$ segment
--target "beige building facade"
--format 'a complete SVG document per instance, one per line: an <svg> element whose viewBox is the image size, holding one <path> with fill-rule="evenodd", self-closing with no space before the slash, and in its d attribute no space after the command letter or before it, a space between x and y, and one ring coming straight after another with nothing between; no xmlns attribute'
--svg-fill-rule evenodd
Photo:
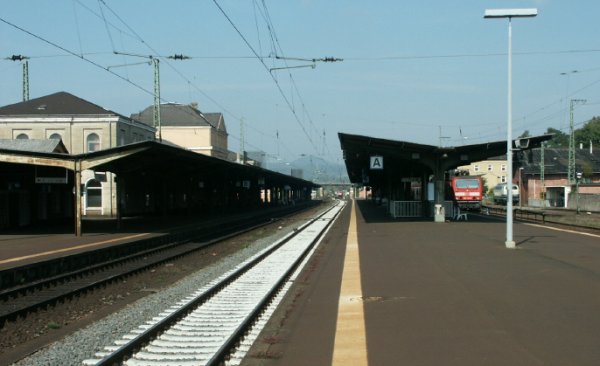
<svg viewBox="0 0 600 366"><path fill-rule="evenodd" d="M60 92L53 94L6 106L0 108L0 139L60 139L70 154L82 154L142 141L155 139L155 128L103 108L66 92ZM116 189L115 176L108 172L96 172L88 170L82 173L82 183L84 187L82 200L83 214L89 216L116 216Z"/></svg>
<svg viewBox="0 0 600 366"><path fill-rule="evenodd" d="M160 111L161 121L160 132L162 140L198 153L227 160L229 155L228 146L228 136L223 115L220 113L202 113L195 104L188 105L173 103L166 103L160 105ZM153 107L151 106L137 114L134 114L130 117L135 120L141 121L149 125L153 125Z"/></svg>
<svg viewBox="0 0 600 366"><path fill-rule="evenodd" d="M503 159L491 159L472 163L468 165L458 167L457 170L468 172L468 175L482 176L487 187L488 191L499 183L506 183L508 175L507 166L507 161Z"/></svg>

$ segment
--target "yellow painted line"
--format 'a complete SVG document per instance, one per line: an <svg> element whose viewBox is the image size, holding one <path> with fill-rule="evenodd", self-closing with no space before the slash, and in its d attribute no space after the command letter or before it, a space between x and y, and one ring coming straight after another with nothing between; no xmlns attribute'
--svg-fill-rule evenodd
<svg viewBox="0 0 600 366"><path fill-rule="evenodd" d="M342 278L335 337L332 365L368 365L366 340L365 321L362 296L361 278L355 207L354 200L352 202L351 215L348 233Z"/></svg>
<svg viewBox="0 0 600 366"><path fill-rule="evenodd" d="M92 243L79 245L71 247L44 252L34 254L25 256L12 258L0 261L0 264L4 264L14 262L50 255L60 253L86 248L97 246L114 242L124 240L135 238L142 236L148 235L148 233L142 233L138 234L98 242Z"/></svg>

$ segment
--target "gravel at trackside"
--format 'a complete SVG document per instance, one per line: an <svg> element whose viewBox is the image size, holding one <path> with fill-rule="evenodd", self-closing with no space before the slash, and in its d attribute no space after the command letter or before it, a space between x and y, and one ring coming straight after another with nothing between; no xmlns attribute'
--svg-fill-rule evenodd
<svg viewBox="0 0 600 366"><path fill-rule="evenodd" d="M113 345L114 340L119 339L124 335L158 314L168 307L227 271L290 232L301 223L298 223L284 227L271 236L260 239L243 249L210 265L178 282L168 289L145 297L119 311L57 342L14 364L16 366L54 366L81 365L83 360L93 358L95 352L101 351L106 345Z"/></svg>

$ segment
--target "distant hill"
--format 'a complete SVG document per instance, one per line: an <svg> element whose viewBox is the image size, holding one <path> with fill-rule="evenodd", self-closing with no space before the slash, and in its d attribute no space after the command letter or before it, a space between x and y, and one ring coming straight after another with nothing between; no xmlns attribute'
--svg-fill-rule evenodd
<svg viewBox="0 0 600 366"><path fill-rule="evenodd" d="M316 156L308 155L295 160L291 163L287 163L268 161L265 167L267 169L291 176L291 169L298 169L302 170L302 178L317 183L349 183L349 179L347 175L345 164L339 164L330 162Z"/></svg>

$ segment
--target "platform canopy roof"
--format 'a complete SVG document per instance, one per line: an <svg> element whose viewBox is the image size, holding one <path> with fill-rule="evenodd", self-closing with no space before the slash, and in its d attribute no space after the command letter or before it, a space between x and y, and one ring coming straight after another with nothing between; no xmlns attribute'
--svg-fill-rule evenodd
<svg viewBox="0 0 600 366"><path fill-rule="evenodd" d="M26 151L0 147L0 163L7 163L31 165L61 167L71 170L77 169L81 170L90 169L96 171L109 171L118 175L132 175L139 174L154 179L174 174L181 176L200 173L209 176L217 174L224 174L233 178L249 177L264 178L265 184L286 185L293 187L319 187L319 185L309 181L250 165L244 165L197 153L178 147L154 141L145 141L83 154L73 155L50 152Z"/></svg>
<svg viewBox="0 0 600 366"><path fill-rule="evenodd" d="M151 176L159 176L169 174L183 175L201 172L208 175L224 172L232 176L239 176L248 175L265 178L267 183L282 184L303 187L318 187L319 185L309 181L250 165L244 165L190 151L179 147L153 141L145 141L90 153L78 155L82 162L82 169L92 169L98 171L108 171L118 174L147 174Z"/></svg>
<svg viewBox="0 0 600 366"><path fill-rule="evenodd" d="M366 136L338 133L349 178L352 183L371 184L380 181L383 176L390 174L402 177L419 177L425 174L432 174L436 172L444 172L454 168L505 154L507 146L506 141L501 141L453 147L444 147L413 143L414 142L392 140ZM535 137L528 137L513 141L513 148L523 150L541 146L541 142L551 139L553 135L543 135ZM371 169L371 157L379 157L384 169Z"/></svg>

